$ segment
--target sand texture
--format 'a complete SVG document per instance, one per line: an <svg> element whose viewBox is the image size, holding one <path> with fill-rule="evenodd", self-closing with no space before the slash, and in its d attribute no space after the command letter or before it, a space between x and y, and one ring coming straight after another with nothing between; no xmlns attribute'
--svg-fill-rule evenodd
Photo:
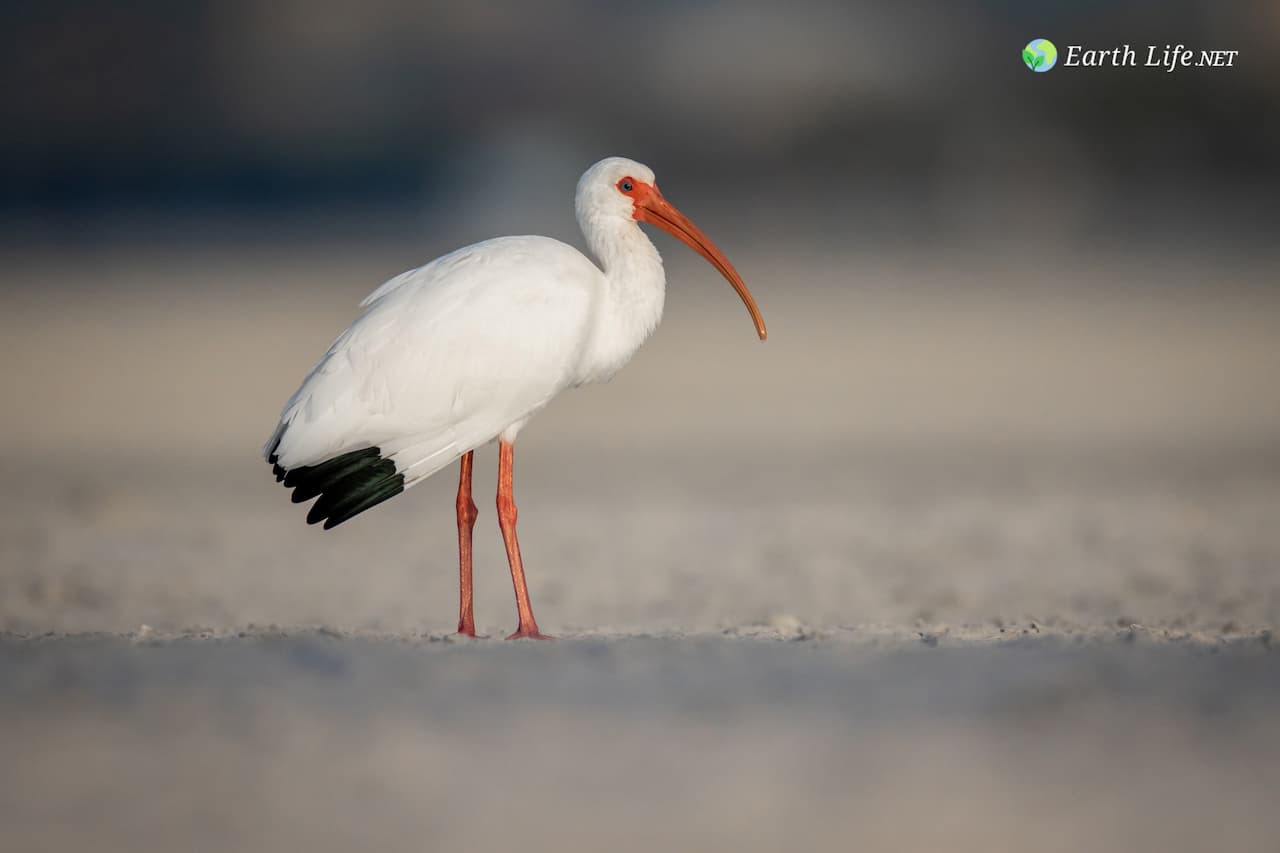
<svg viewBox="0 0 1280 853"><path fill-rule="evenodd" d="M0 291L0 430L0 847L6 850L817 850L1273 850L1280 835L1280 657L1273 632L1280 623L1280 304L1273 261L1245 258L1230 270L1156 258L1050 259L1047 279L1019 281L1026 259L733 253L769 319L771 340L759 345L735 296L693 259L672 257L668 316L656 338L612 384L569 394L532 423L517 446L516 493L534 607L556 644L502 643L515 615L492 503L493 450L477 454L477 621L490 640L453 641L457 590L452 471L329 534L307 526L257 455L283 400L372 286L432 251L377 245L342 253L260 251L12 258L13 287Z"/></svg>

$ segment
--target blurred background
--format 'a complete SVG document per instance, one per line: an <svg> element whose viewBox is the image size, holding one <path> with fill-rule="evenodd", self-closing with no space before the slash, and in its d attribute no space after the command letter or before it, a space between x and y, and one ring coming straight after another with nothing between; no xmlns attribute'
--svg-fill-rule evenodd
<svg viewBox="0 0 1280 853"><path fill-rule="evenodd" d="M256 849L800 849L1099 850L1274 849L1280 677L1272 632L1280 621L1280 50L1280 5L1271 0L940 0L908 3L542 2L48 0L0 3L0 748L0 827L20 849ZM571 639L551 646L452 641L457 585L452 471L328 534L308 526L258 455L286 398L376 285L458 246L505 233L541 233L583 246L571 213L574 184L586 166L614 154L653 166L665 194L715 239L744 275L770 324L764 345L720 276L679 243L655 233L669 272L666 320L612 383L565 394L522 431L516 476L523 550L541 628ZM494 452L477 454L476 613L480 630L498 639L515 625L506 564L493 514ZM1114 46L1239 50L1233 68L1066 68L1067 45ZM1059 46L1058 67L1036 75L1021 64L1022 45L1042 36Z"/></svg>
<svg viewBox="0 0 1280 853"><path fill-rule="evenodd" d="M1280 431L1280 269L1275 192L1280 176L1280 12L1272 2L794 4L657 2L634 7L580 2L468 4L294 2L88 3L3 4L0 166L0 387L6 476L0 627L134 630L136 626L316 621L396 628L449 626L452 571L451 476L327 536L308 529L256 456L283 402L367 292L389 277L463 244L505 233L543 233L581 245L570 204L577 175L597 158L620 153L653 165L665 191L735 259L765 310L772 336L761 346L731 291L693 253L657 234L670 271L667 319L656 337L613 383L558 400L522 437L522 490L535 578L554 623L707 627L785 613L822 624L1071 614L1081 622L1271 623L1278 614L1274 532L1259 520L1275 509ZM1173 45L1240 51L1231 69L1065 68L1068 46ZM1033 75L1020 62L1021 45L1043 35L1063 53L1054 71ZM1171 559L1141 569L1130 538L1154 549L1183 536ZM616 596L619 571L633 567L648 579L639 597ZM378 541L377 583L345 569ZM500 572L480 593L489 613L508 608ZM772 579L727 594L744 564ZM502 553L482 520L483 557L499 573ZM698 602L672 595L693 575L709 588ZM1017 537L1059 542L1030 558Z"/></svg>

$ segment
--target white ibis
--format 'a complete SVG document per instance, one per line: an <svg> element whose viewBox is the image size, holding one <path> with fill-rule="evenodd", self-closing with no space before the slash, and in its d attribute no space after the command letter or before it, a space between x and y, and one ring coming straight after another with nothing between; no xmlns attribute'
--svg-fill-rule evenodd
<svg viewBox="0 0 1280 853"><path fill-rule="evenodd" d="M576 216L595 261L560 241L538 235L497 238L465 247L387 281L362 302L363 313L340 335L287 402L263 454L296 503L316 498L306 518L329 529L392 497L459 459L461 468L456 504L460 559L459 634L475 636L472 596L472 530L478 513L470 493L474 450L496 438L499 443L497 511L515 590L519 627L509 638L542 638L529 599L516 532L517 509L513 497L513 443L526 422L564 389L608 379L625 364L658 326L664 304L665 280L661 256L637 223L650 222L686 243L719 270L745 303L761 340L766 338L765 322L742 278L714 244L659 193L652 169L626 158L607 158L590 167L576 185Z"/></svg>

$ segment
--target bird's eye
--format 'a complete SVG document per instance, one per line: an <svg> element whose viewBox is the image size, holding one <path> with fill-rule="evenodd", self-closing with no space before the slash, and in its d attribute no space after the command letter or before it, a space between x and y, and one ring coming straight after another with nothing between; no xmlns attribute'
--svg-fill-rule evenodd
<svg viewBox="0 0 1280 853"><path fill-rule="evenodd" d="M619 190L624 193L631 193L634 189L632 178L624 178L619 181L617 185Z"/></svg>

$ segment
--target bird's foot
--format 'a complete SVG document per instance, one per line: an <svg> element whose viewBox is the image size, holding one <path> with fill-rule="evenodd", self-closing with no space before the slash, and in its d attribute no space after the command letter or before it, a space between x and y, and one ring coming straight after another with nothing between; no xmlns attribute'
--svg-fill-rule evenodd
<svg viewBox="0 0 1280 853"><path fill-rule="evenodd" d="M464 637L474 639L486 639L488 635L479 635L475 629L474 624L459 623L457 630L454 636Z"/></svg>
<svg viewBox="0 0 1280 853"><path fill-rule="evenodd" d="M522 625L514 632L506 637L507 640L525 639L536 640L556 640L554 636L541 633L538 629L536 625L526 626Z"/></svg>

